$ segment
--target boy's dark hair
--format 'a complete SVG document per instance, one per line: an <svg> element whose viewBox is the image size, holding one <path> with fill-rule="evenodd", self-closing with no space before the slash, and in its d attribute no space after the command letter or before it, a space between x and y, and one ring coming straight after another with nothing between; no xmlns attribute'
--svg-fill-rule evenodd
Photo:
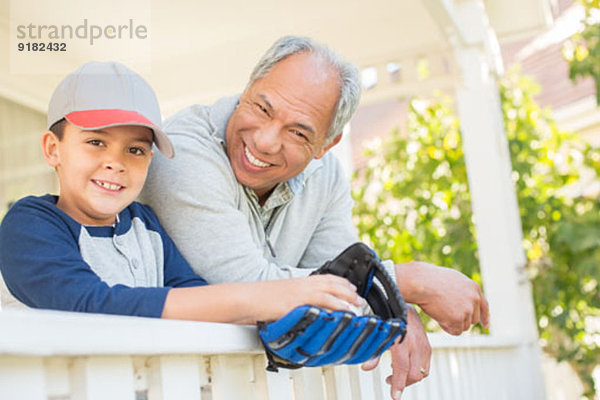
<svg viewBox="0 0 600 400"><path fill-rule="evenodd" d="M66 120L67 119L63 118L62 119L53 124L49 129L59 140L62 140L65 124L66 126Z"/></svg>

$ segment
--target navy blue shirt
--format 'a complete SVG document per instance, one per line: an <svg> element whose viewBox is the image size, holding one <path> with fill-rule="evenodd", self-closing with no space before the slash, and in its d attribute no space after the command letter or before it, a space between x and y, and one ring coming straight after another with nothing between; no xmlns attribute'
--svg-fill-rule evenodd
<svg viewBox="0 0 600 400"><path fill-rule="evenodd" d="M4 218L0 227L0 271L11 294L21 302L30 307L74 311L154 317L160 317L168 290L172 287L185 287L206 285L206 281L194 273L173 242L164 230L150 207L135 202L118 214L116 223L112 226L83 226L56 207L57 196L46 195L39 197L26 197L14 204Z"/></svg>

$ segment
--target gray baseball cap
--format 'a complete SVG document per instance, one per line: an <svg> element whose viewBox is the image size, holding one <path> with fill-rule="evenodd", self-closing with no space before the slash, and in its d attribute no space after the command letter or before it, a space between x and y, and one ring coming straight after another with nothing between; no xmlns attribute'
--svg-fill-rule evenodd
<svg viewBox="0 0 600 400"><path fill-rule="evenodd" d="M159 150L166 156L170 158L174 157L174 149L166 134L162 130L162 120L157 99L153 90L143 78L122 64L115 62L87 62L66 77L57 87L51 97L48 109L48 128L63 118L83 130L93 130L117 126L132 125L149 127L154 133L154 141Z"/></svg>

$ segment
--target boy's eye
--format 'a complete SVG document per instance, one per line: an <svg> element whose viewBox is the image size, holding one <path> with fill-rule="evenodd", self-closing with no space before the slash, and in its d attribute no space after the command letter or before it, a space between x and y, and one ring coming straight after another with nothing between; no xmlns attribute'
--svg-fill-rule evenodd
<svg viewBox="0 0 600 400"><path fill-rule="evenodd" d="M144 155L146 152L143 148L139 147L131 147L129 150L130 153L136 155Z"/></svg>
<svg viewBox="0 0 600 400"><path fill-rule="evenodd" d="M105 144L100 140L96 139L92 139L87 142L88 143L94 146L102 146Z"/></svg>

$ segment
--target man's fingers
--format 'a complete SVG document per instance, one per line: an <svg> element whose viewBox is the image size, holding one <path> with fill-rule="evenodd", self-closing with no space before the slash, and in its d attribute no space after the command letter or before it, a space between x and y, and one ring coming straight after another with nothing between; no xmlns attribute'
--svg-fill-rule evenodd
<svg viewBox="0 0 600 400"><path fill-rule="evenodd" d="M406 381L406 387L420 381L425 378L429 375L430 363L431 349L430 347L423 353L416 353L418 352L411 353L410 357L409 370Z"/></svg>
<svg viewBox="0 0 600 400"><path fill-rule="evenodd" d="M474 308L470 322L471 325L474 325L480 322L481 312L481 302L474 307Z"/></svg>
<svg viewBox="0 0 600 400"><path fill-rule="evenodd" d="M379 356L365 362L361 365L361 369L365 371L368 371L374 369L378 365L380 360L380 356Z"/></svg>
<svg viewBox="0 0 600 400"><path fill-rule="evenodd" d="M463 330L462 327L463 321L454 320L451 324L440 324L443 330L452 335L456 336L461 334Z"/></svg>
<svg viewBox="0 0 600 400"><path fill-rule="evenodd" d="M406 386L410 365L410 358L408 353L408 349L400 345L397 344L392 346L391 351L395 353L397 357L392 357L392 375L390 378L391 391L390 392L393 400L400 399L402 392Z"/></svg>
<svg viewBox="0 0 600 400"><path fill-rule="evenodd" d="M464 332L469 330L470 329L473 318L474 317L467 316L464 321L463 324L462 331Z"/></svg>
<svg viewBox="0 0 600 400"><path fill-rule="evenodd" d="M386 383L390 384L391 388L390 393L393 400L400 400L402 395L403 389L395 388L395 385L393 381L394 377L395 376L391 375L386 378ZM404 388L403 384L402 387Z"/></svg>
<svg viewBox="0 0 600 400"><path fill-rule="evenodd" d="M407 375L406 384L406 386L409 386L425 378L428 374L428 368L422 367L418 367L417 366L417 365L411 365L411 369ZM421 371L421 368L422 368L424 372Z"/></svg>
<svg viewBox="0 0 600 400"><path fill-rule="evenodd" d="M489 306L488 302L486 298L482 296L482 301L480 305L481 313L481 322L484 328L489 329L489 316L490 318L489 311Z"/></svg>
<svg viewBox="0 0 600 400"><path fill-rule="evenodd" d="M392 388L390 393L393 400L400 400L402 395L403 390L394 390ZM392 380L393 376L392 375L388 375L390 376L386 377L385 381L388 385L392 385Z"/></svg>

